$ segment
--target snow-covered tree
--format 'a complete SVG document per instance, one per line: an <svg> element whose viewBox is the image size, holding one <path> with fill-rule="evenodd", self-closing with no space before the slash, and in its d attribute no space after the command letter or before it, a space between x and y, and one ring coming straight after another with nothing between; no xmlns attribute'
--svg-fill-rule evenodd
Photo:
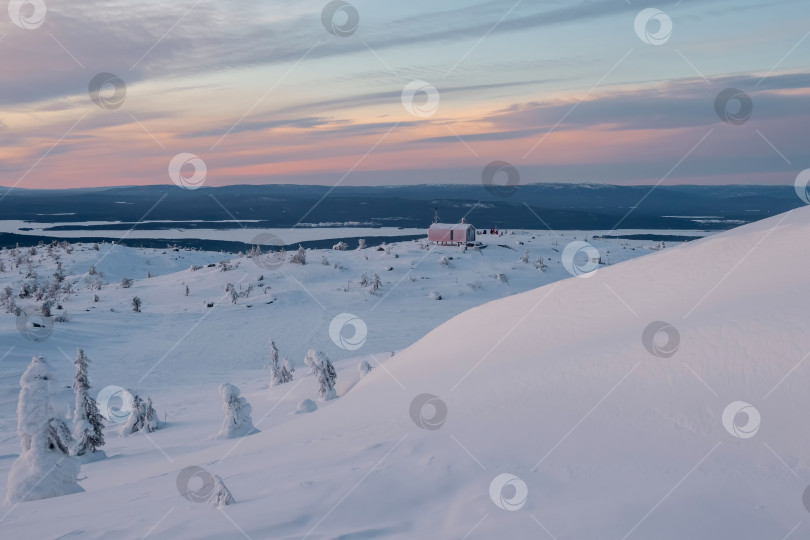
<svg viewBox="0 0 810 540"><path fill-rule="evenodd" d="M290 262L292 263L304 265L306 264L306 250L300 244L297 252L290 257Z"/></svg>
<svg viewBox="0 0 810 540"><path fill-rule="evenodd" d="M358 370L360 374L361 377L364 377L366 375L373 369L371 365L367 361L363 360L358 365Z"/></svg>
<svg viewBox="0 0 810 540"><path fill-rule="evenodd" d="M273 340L270 340L270 347L271 351L269 360L267 364L271 373L270 387L293 381L293 377L287 366L280 362L279 356L279 352Z"/></svg>
<svg viewBox="0 0 810 540"><path fill-rule="evenodd" d="M539 270L544 272L547 268L547 264L546 266L545 262L542 257L538 256L535 262L535 267Z"/></svg>
<svg viewBox="0 0 810 540"><path fill-rule="evenodd" d="M51 311L55 303L51 300L46 300L41 306L40 310L40 314L44 317L48 318L52 316L52 312Z"/></svg>
<svg viewBox="0 0 810 540"><path fill-rule="evenodd" d="M74 453L79 456L83 455L88 452L96 452L98 448L104 445L103 426L103 418L99 411L96 400L89 396L90 385L88 374L88 366L90 361L83 349L79 349L75 360L76 372L73 385L76 401L73 422L77 440Z"/></svg>
<svg viewBox="0 0 810 540"><path fill-rule="evenodd" d="M49 422L49 446L58 448L60 452L66 455L70 454L70 451L73 446L74 440L70 428L64 419L56 417L52 417Z"/></svg>
<svg viewBox="0 0 810 540"><path fill-rule="evenodd" d="M381 288L382 288L382 283L380 278L378 274L375 273L374 276L370 289L371 292L375 292Z"/></svg>
<svg viewBox="0 0 810 540"><path fill-rule="evenodd" d="M130 278L124 277L121 282L121 287L124 288L129 288L133 285L134 281Z"/></svg>
<svg viewBox="0 0 810 540"><path fill-rule="evenodd" d="M21 453L12 466L8 478L8 488L6 500L9 504L64 495L85 491L77 484L77 478L80 471L80 462L66 452L66 425L54 415L50 400L50 382L53 378L50 368L43 357L34 357L31 363L20 379L21 388L17 409L18 423L17 431L21 441Z"/></svg>
<svg viewBox="0 0 810 540"><path fill-rule="evenodd" d="M371 283L368 277L364 272L361 276L360 282L360 286L363 287L368 287Z"/></svg>
<svg viewBox="0 0 810 540"><path fill-rule="evenodd" d="M153 407L151 399L147 397L146 403L135 393L132 403L132 410L123 429L124 433L133 433L143 430L150 433L160 429L160 423L156 412Z"/></svg>
<svg viewBox="0 0 810 540"><path fill-rule="evenodd" d="M367 245L366 244L366 240L362 238L361 237L358 241L358 250L366 249Z"/></svg>
<svg viewBox="0 0 810 540"><path fill-rule="evenodd" d="M141 310L142 302L140 298L136 296L132 299L132 300L131 304L133 311L138 312L142 311Z"/></svg>
<svg viewBox="0 0 810 540"><path fill-rule="evenodd" d="M209 500L209 505L217 507L219 509L223 509L225 506L233 504L236 502L232 495L224 483L221 477L217 475L213 475L214 481L214 494Z"/></svg>
<svg viewBox="0 0 810 540"><path fill-rule="evenodd" d="M232 283L227 283L225 289L226 294L230 297L232 303L235 304L237 303L239 295Z"/></svg>
<svg viewBox="0 0 810 540"><path fill-rule="evenodd" d="M253 425L251 416L252 408L245 398L240 396L241 392L237 387L228 383L220 384L219 391L223 401L223 409L226 414L219 432L215 438L218 439L237 438L259 432Z"/></svg>
<svg viewBox="0 0 810 540"><path fill-rule="evenodd" d="M325 353L310 348L305 358L305 363L312 371L317 378L319 383L319 395L323 401L335 399L337 396L335 389L336 373L335 368Z"/></svg>
<svg viewBox="0 0 810 540"><path fill-rule="evenodd" d="M341 241L334 245L332 249L334 250L341 251L345 251L348 247L348 246L345 242Z"/></svg>
<svg viewBox="0 0 810 540"><path fill-rule="evenodd" d="M58 262L56 271L53 275L53 276L57 283L61 283L63 282L65 278L65 274L61 262Z"/></svg>

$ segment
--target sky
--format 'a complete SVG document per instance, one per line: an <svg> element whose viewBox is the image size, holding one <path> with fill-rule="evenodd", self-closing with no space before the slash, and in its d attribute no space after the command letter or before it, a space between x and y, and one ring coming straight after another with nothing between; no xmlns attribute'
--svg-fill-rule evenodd
<svg viewBox="0 0 810 540"><path fill-rule="evenodd" d="M487 165L498 160L512 165L524 184L542 182L637 184L791 184L810 163L810 4L805 0L521 0L301 1L193 0L11 0L0 15L0 185L22 188L59 188L178 183L184 187L278 183L335 185L478 184Z"/></svg>

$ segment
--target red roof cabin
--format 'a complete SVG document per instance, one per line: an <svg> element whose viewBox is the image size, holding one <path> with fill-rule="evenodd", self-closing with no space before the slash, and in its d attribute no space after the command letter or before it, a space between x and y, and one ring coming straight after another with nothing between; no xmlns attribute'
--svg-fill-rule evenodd
<svg viewBox="0 0 810 540"><path fill-rule="evenodd" d="M462 219L462 223L458 224L433 223L430 227L428 233L428 240L440 244L460 245L465 244L470 245L474 245L476 241L476 230L474 226L466 223Z"/></svg>

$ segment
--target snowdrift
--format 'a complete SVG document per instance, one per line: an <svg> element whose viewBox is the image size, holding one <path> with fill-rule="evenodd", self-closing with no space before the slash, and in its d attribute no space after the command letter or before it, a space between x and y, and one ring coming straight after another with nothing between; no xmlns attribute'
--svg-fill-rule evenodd
<svg viewBox="0 0 810 540"><path fill-rule="evenodd" d="M128 465L122 456L116 480L94 491L20 505L2 526L14 538L35 527L45 536L73 533L81 537L158 538L516 538L597 539L770 538L805 537L809 522L802 496L809 482L810 431L801 412L809 409L810 299L806 270L810 264L810 208L804 208L706 239L602 269L588 278L573 278L477 307L457 316L365 376L345 395L269 430L256 418L262 432L236 441L211 442L190 453ZM179 470L197 465L223 477L238 503L220 511L181 498L174 484ZM40 515L52 516L52 523L40 524ZM81 471L92 477L94 463ZM283 395L283 385L267 390Z"/></svg>

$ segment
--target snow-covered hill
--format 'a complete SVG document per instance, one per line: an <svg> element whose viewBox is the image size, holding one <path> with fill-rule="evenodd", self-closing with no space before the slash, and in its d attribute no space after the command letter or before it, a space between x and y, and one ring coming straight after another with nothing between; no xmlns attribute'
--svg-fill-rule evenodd
<svg viewBox="0 0 810 540"><path fill-rule="evenodd" d="M297 341L327 341L295 319L284 324L285 312L249 311L242 304L211 312L221 323L194 337L192 353L171 352L151 371L160 382L148 382L160 414L170 410L167 428L146 436L108 437L107 459L82 466L84 493L0 507L0 529L10 538L493 538L771 538L806 537L807 512L801 498L810 480L807 457L810 439L801 411L809 409L807 356L810 350L807 276L810 253L802 247L810 232L810 208L800 210L621 264L602 267L589 277L566 279L466 310L380 364L365 378L351 377L357 358L339 365L337 398L309 414L292 414L298 401L314 395L315 383L299 364L295 382L271 388L246 367L262 349L242 334L240 322L258 330L256 320L227 315L238 308L274 328L296 356ZM140 332L127 331L101 314L69 323L100 345L93 369L107 377L117 369L128 382L150 364L142 351L162 351L169 324L188 329L193 318L167 306L162 316L130 313ZM236 440L212 441L222 417L212 377L227 375L244 390L260 433ZM182 305L181 283L221 290L202 276L228 276L207 269L146 279L114 299L119 304L139 286L146 306ZM189 465L223 477L238 503L220 511L180 496L177 475ZM423 290L408 279L410 302L398 302L404 312L379 314L388 332L396 332L395 317L438 317ZM12 430L6 430L0 461L0 480L17 452ZM313 275L297 277L303 286L328 287L313 273L335 268L306 265ZM7 404L17 385L4 371L3 402ZM308 298L287 288L290 308ZM371 296L364 292L347 303L350 312ZM370 314L368 352L381 350L372 340L374 314ZM459 273L473 253L451 261ZM49 347L67 338L55 331ZM489 260L495 275L504 261ZM160 279L172 283L149 293Z"/></svg>

